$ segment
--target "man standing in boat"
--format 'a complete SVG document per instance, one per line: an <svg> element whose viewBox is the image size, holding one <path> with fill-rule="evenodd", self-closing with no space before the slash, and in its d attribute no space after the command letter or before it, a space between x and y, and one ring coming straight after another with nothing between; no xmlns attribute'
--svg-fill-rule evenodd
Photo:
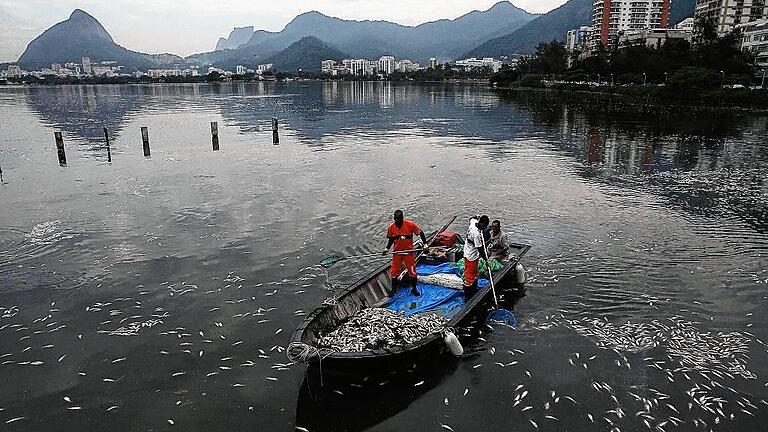
<svg viewBox="0 0 768 432"><path fill-rule="evenodd" d="M381 255L387 255L394 244L394 252L391 265L390 272L393 288L395 288L400 274L407 270L407 276L403 277L403 282L407 278L412 288L412 294L416 296L420 295L417 289L417 275L415 267L415 255L413 239L413 235L419 235L423 245L427 244L426 236L417 224L410 220L404 219L404 215L402 210L396 210L394 213L394 222L390 224L387 230L388 245Z"/></svg>
<svg viewBox="0 0 768 432"><path fill-rule="evenodd" d="M478 265L480 257L487 261L486 252L483 243L483 231L489 226L489 219L487 215L481 216L473 216L470 220L463 252L465 261L464 270L464 282L463 286L465 301L469 301L478 290L478 282L479 274Z"/></svg>

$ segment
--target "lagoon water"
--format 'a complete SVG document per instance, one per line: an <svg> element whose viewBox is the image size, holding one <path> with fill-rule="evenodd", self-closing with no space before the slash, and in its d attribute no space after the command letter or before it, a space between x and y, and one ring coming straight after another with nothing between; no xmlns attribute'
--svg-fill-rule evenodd
<svg viewBox="0 0 768 432"><path fill-rule="evenodd" d="M566 105L547 94L498 92L483 86L358 83L322 83L0 88L0 421L2 431L169 430L210 431L364 430L733 431L765 429L768 411L768 117L743 113L690 113L683 110L598 110L595 101ZM380 251L391 212L398 207L425 229L436 229L449 215L460 214L460 221L478 211L499 219L515 240L534 245L523 261L528 270L527 295L514 306L520 322L515 328L499 327L476 342L460 360L410 383L385 394L373 393L353 410L318 413L300 403L304 365L290 365L283 351L295 326L330 294L320 260L332 253L358 254ZM343 287L381 260L342 261L330 270L330 284ZM69 165L58 166L53 131L63 131ZM211 152L210 121L218 121L221 151ZM149 127L152 157L142 156L141 126ZM280 118L280 146L272 146L270 117ZM112 162L108 163L101 127L110 129ZM324 413L323 421L301 424Z"/></svg>

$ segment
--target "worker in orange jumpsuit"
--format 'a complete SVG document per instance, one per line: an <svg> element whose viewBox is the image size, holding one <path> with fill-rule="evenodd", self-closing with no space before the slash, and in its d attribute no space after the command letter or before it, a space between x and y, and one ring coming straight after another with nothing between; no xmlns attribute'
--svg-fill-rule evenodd
<svg viewBox="0 0 768 432"><path fill-rule="evenodd" d="M395 289L400 275L400 274L407 270L407 276L403 277L403 282L409 281L412 288L412 294L416 296L420 295L417 286L417 275L415 267L415 255L413 239L413 235L419 235L425 247L427 243L425 235L417 224L404 218L403 210L396 210L394 213L394 222L390 224L387 230L388 245L381 255L387 255L390 249L394 244L394 252L390 269L390 274L392 278L392 285Z"/></svg>

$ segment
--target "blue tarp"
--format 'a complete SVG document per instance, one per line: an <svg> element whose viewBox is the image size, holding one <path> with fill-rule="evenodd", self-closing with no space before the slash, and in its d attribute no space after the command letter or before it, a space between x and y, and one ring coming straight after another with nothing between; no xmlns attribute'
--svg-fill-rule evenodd
<svg viewBox="0 0 768 432"><path fill-rule="evenodd" d="M436 312L447 317L451 316L464 305L464 296L463 291L440 286L418 283L417 288L421 295L417 297L412 294L409 286L401 287L384 306L391 310L405 312L406 316L428 311Z"/></svg>
<svg viewBox="0 0 768 432"><path fill-rule="evenodd" d="M437 265L419 264L416 268L417 274L422 275L430 275L442 273L447 273L454 274L458 276L462 276L462 272L461 269L453 267L454 263L444 263Z"/></svg>
<svg viewBox="0 0 768 432"><path fill-rule="evenodd" d="M418 283L417 287L421 295L417 296L412 295L410 286L401 287L384 306L390 310L401 311L408 315L424 312L436 312L450 318L454 313L464 306L464 292L460 290L429 284ZM441 273L447 273L460 275L460 270L452 267L452 262L438 265L431 265L421 264L417 266L417 275L429 275ZM490 282L486 279L478 279L478 286L482 288Z"/></svg>

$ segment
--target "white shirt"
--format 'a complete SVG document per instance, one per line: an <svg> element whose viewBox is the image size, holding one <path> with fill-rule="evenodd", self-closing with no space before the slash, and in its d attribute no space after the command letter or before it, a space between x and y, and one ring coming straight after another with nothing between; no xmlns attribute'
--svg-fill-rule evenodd
<svg viewBox="0 0 768 432"><path fill-rule="evenodd" d="M479 250L483 248L483 235L476 225L479 219L473 218L470 221L466 235L466 239L464 247L464 258L471 261L475 261L480 258L480 254Z"/></svg>

